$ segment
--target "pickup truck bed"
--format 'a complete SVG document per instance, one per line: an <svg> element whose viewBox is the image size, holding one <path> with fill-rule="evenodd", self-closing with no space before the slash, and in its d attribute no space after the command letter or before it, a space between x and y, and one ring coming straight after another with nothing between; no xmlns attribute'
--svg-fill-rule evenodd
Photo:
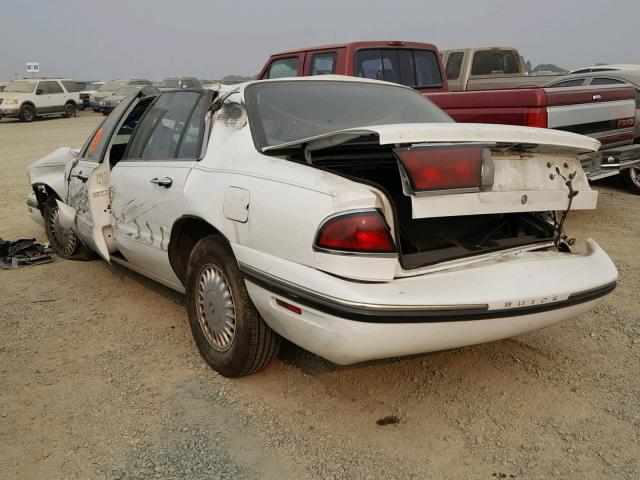
<svg viewBox="0 0 640 480"><path fill-rule="evenodd" d="M634 145L635 90L627 86L602 86L567 88L543 88L539 87L496 90L450 92L437 46L425 43L372 41L330 45L288 51L272 55L258 76L259 79L324 74L337 74L395 81L415 88L459 122L504 124L557 129L587 135L599 140L602 145L600 152L583 156L581 160L588 178L592 180L615 174L622 170L640 164L640 145ZM431 59L422 76L405 74L408 68L412 73L419 53ZM409 69L403 58L414 58Z"/></svg>

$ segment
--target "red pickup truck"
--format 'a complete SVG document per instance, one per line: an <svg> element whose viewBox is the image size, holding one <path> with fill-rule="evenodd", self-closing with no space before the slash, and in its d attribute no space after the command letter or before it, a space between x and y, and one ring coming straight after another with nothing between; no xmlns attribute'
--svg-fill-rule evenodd
<svg viewBox="0 0 640 480"><path fill-rule="evenodd" d="M616 174L640 163L640 145L634 145L635 90L628 86L604 86L565 88L525 88L481 91L449 92L440 54L435 44L395 41L371 41L329 45L293 50L272 55L257 77L262 79L330 74L347 75L395 82L415 88L459 122L508 124L557 129L583 134L596 138L603 144L598 155L585 155L582 164L589 178L593 180Z"/></svg>

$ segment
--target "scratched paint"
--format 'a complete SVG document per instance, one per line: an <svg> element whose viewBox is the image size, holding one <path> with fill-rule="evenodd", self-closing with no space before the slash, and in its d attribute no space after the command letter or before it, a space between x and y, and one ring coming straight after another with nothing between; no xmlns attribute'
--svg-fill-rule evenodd
<svg viewBox="0 0 640 480"><path fill-rule="evenodd" d="M228 101L222 107L217 117L217 121L229 128L236 129L243 128L247 123L247 116L245 108L240 102Z"/></svg>

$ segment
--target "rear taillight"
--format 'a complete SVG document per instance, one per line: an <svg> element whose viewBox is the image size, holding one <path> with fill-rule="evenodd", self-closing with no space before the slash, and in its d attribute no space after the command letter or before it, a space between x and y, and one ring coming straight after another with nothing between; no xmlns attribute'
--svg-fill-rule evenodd
<svg viewBox="0 0 640 480"><path fill-rule="evenodd" d="M484 145L438 145L395 149L394 151L401 163L414 192L425 192L443 190L459 190L470 191L479 189L482 182L482 170Z"/></svg>
<svg viewBox="0 0 640 480"><path fill-rule="evenodd" d="M332 217L327 220L322 224L316 237L315 246L316 250L326 250L343 252L378 253L395 253L395 247L387 225L379 212L375 211L347 213Z"/></svg>
<svg viewBox="0 0 640 480"><path fill-rule="evenodd" d="M543 128L547 128L548 124L548 114L546 108L528 108L526 112L525 126L532 127Z"/></svg>

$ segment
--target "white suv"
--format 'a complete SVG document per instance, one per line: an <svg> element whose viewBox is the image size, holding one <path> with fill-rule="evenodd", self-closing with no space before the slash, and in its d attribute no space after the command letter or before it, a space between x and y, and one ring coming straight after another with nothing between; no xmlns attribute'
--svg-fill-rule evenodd
<svg viewBox="0 0 640 480"><path fill-rule="evenodd" d="M31 122L38 116L61 114L66 117L74 116L77 106L80 102L78 89L75 83L69 79L25 79L11 81L0 95L0 117L18 118L22 121Z"/></svg>

